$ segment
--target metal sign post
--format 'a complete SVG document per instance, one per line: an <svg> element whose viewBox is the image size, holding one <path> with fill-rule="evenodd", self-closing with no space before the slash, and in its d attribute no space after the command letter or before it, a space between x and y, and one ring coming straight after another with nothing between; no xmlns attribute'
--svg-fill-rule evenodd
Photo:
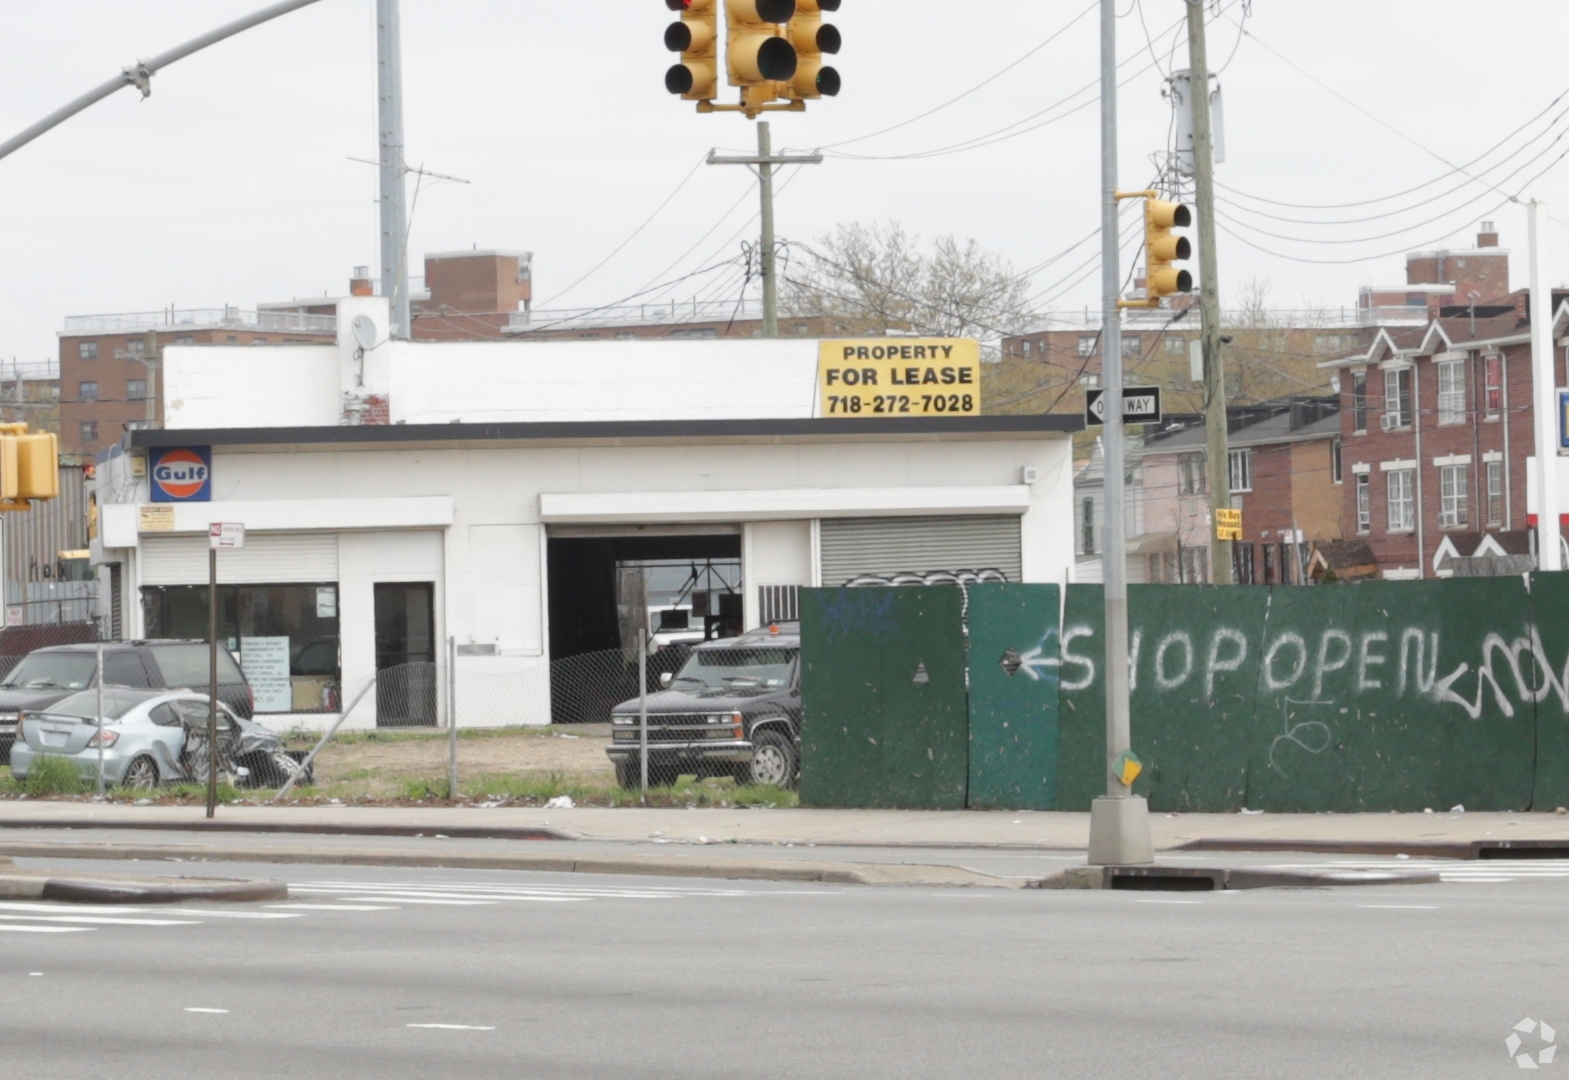
<svg viewBox="0 0 1569 1080"><path fill-rule="evenodd" d="M97 793L100 798L105 794L104 723L104 665L103 644L100 639L96 648L96 660L97 684L96 701L97 731L96 742L98 750L97 771Z"/></svg>
<svg viewBox="0 0 1569 1080"><path fill-rule="evenodd" d="M214 818L217 799L217 771L218 751L217 728L218 702L218 631L217 556L219 550L236 550L244 547L244 525L235 523L211 523L209 529L209 707L207 738L208 769L207 784L206 818Z"/></svg>
<svg viewBox="0 0 1569 1080"><path fill-rule="evenodd" d="M642 798L646 803L648 783L647 679L648 638L646 629L639 628L638 633L639 657L639 735L640 757L640 778Z"/></svg>

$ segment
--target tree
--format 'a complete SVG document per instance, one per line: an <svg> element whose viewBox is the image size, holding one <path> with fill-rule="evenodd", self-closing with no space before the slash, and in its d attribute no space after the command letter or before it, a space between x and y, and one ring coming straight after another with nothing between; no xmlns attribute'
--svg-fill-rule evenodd
<svg viewBox="0 0 1569 1080"><path fill-rule="evenodd" d="M789 316L825 316L850 333L912 332L928 336L994 338L1022 330L1028 319L1027 280L999 255L983 250L974 239L961 241L950 235L937 238L928 251L895 220L882 225L842 224L814 245L788 245L783 274L782 309Z"/></svg>

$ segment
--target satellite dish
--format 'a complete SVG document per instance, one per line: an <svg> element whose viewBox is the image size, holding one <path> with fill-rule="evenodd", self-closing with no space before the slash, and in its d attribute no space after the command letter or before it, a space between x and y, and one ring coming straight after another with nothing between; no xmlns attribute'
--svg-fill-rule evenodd
<svg viewBox="0 0 1569 1080"><path fill-rule="evenodd" d="M370 350L376 347L377 331L374 321L370 317L363 315L356 315L352 321L351 326L353 335L359 347L363 350Z"/></svg>

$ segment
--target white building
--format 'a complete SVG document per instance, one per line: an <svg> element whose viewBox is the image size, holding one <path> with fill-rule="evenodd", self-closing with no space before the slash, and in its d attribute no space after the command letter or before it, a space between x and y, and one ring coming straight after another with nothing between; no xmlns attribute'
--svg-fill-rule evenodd
<svg viewBox="0 0 1569 1080"><path fill-rule="evenodd" d="M352 688L392 665L441 661L447 639L456 639L459 677L515 677L529 703L459 711L460 723L546 722L551 661L624 647L634 604L626 572L650 566L691 567L698 579L682 606L720 635L793 615L796 588L906 573L998 570L1011 581L1063 582L1074 562L1071 439L1077 418L1058 416L824 417L817 396L819 343L799 340L409 343L388 341L386 305L374 297L339 301L339 345L167 348L164 361L165 430L137 431L99 467L100 530L92 551L110 593L114 636L205 636L209 523L234 521L246 526L245 548L217 556L224 637L243 650L264 720L321 725L324 686ZM152 503L149 462L176 447L209 457L208 501ZM395 706L356 709L350 726L397 721Z"/></svg>

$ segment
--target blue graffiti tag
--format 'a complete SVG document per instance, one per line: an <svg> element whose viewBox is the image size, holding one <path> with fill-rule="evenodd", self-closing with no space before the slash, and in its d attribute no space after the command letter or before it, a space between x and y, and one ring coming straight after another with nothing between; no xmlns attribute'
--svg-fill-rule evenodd
<svg viewBox="0 0 1569 1080"><path fill-rule="evenodd" d="M897 594L888 589L841 588L824 599L824 611L828 641L833 642L845 638L869 635L885 646L899 633L900 625L895 613Z"/></svg>

